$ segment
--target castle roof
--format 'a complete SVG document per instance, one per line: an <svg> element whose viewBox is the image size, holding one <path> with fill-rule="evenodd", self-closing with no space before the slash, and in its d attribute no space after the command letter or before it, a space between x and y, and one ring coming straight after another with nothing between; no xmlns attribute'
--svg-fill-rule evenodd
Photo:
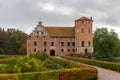
<svg viewBox="0 0 120 80"><path fill-rule="evenodd" d="M51 26L47 26L45 27L44 27L46 31L51 35L49 36L55 37L53 36L62 37L75 37L75 28L73 27L59 27L53 26L55 27Z"/></svg>
<svg viewBox="0 0 120 80"><path fill-rule="evenodd" d="M75 19L75 23L77 21L81 21L85 20L89 21L93 21L92 18L91 16L91 18L85 17L84 16L80 18L76 20Z"/></svg>

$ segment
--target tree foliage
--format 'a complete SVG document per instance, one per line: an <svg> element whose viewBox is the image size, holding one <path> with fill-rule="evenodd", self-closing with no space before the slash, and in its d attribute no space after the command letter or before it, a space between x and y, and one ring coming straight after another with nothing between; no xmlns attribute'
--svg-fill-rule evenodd
<svg viewBox="0 0 120 80"><path fill-rule="evenodd" d="M3 50L5 54L14 55L21 54L25 54L26 53L25 49L26 51L26 45L25 47L26 44L27 36L28 35L23 32L18 30L11 31L11 32L7 30L8 31L1 30L0 28L0 46Z"/></svg>
<svg viewBox="0 0 120 80"><path fill-rule="evenodd" d="M4 54L4 50L0 47L0 54Z"/></svg>
<svg viewBox="0 0 120 80"><path fill-rule="evenodd" d="M38 52L34 54L33 57L37 59L40 59L42 61L46 59L48 57L46 53L44 52Z"/></svg>
<svg viewBox="0 0 120 80"><path fill-rule="evenodd" d="M118 37L118 35L112 28L109 32L107 28L97 28L95 32L94 33L94 53L96 54L93 54L97 57L102 58L108 58L116 56L120 56L120 48L119 50L120 46L120 41Z"/></svg>

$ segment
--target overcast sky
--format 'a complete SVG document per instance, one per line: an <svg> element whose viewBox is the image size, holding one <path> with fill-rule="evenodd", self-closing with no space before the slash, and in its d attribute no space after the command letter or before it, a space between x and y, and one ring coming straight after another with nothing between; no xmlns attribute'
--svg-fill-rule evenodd
<svg viewBox="0 0 120 80"><path fill-rule="evenodd" d="M36 26L38 22L38 21L42 21L44 26L48 25L63 26L73 26L74 24L74 20L75 20L83 16L87 16L88 17L92 16L94 21L94 29L98 27L107 27L110 29L115 29L116 32L119 33L119 37L120 35L120 0L0 0L0 27L5 29L7 28L14 27L19 29L29 34Z"/></svg>

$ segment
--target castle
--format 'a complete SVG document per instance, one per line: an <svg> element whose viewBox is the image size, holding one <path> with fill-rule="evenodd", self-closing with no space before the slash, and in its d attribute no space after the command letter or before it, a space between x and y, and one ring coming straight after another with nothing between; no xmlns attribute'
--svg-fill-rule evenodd
<svg viewBox="0 0 120 80"><path fill-rule="evenodd" d="M45 26L41 23L43 22L39 22L37 26L29 36L29 38L27 40L27 55L32 55L36 53L38 51L43 51L47 53L48 55L53 56L57 56L71 54L81 54L83 55L87 53L93 53L93 38L92 27L93 22L92 17L88 18L89 17L82 17L76 20L75 21L75 26L71 27L65 27L49 26Z"/></svg>

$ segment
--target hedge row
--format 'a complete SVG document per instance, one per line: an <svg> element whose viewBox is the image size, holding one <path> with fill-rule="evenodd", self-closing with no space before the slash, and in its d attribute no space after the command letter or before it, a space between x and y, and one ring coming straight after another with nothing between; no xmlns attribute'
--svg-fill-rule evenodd
<svg viewBox="0 0 120 80"><path fill-rule="evenodd" d="M66 68L84 68L89 66L86 66L82 64L80 64L76 62L71 61L66 59L61 58L57 57L59 58L55 57L49 57L49 59L53 61L57 64L58 64L63 67Z"/></svg>
<svg viewBox="0 0 120 80"><path fill-rule="evenodd" d="M0 59L0 64L4 64L7 63L7 59Z"/></svg>
<svg viewBox="0 0 120 80"><path fill-rule="evenodd" d="M73 68L71 69L57 70L45 72L39 72L27 73L13 74L0 74L0 80L97 80L97 75L98 73L96 69L94 68Z"/></svg>
<svg viewBox="0 0 120 80"><path fill-rule="evenodd" d="M62 58L66 58L67 59L76 61L88 64L97 66L108 69L118 71L120 72L120 64L118 63L109 62L105 61L94 60L90 59L80 58L65 56L62 56Z"/></svg>

